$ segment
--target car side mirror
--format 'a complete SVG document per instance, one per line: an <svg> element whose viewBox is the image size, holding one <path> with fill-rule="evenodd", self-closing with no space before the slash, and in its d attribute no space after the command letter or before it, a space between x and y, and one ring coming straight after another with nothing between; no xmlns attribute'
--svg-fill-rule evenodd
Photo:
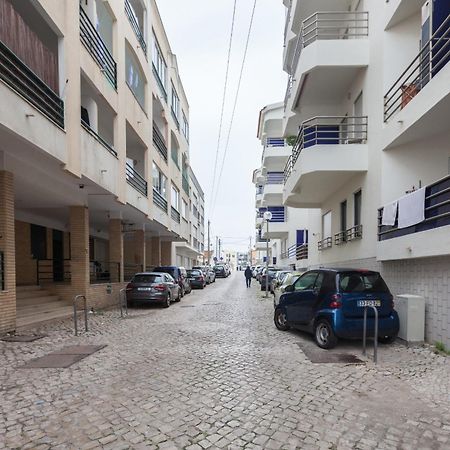
<svg viewBox="0 0 450 450"><path fill-rule="evenodd" d="M286 287L284 291L286 292L284 293L287 293L294 292L295 288L294 290L294 285L290 285L286 286Z"/></svg>

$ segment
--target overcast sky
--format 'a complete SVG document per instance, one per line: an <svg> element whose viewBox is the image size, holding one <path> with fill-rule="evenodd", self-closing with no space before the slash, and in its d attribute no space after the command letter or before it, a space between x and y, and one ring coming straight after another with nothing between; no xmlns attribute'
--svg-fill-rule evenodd
<svg viewBox="0 0 450 450"><path fill-rule="evenodd" d="M211 220L211 242L214 243L216 235L221 237L226 249L248 249L250 235L254 241L255 229L255 190L251 180L253 170L259 166L262 148L256 136L259 112L265 105L283 100L286 87L287 77L282 71L282 61L285 9L281 0L257 0L253 29L233 127L217 200ZM190 106L190 157L191 165L205 192L207 208L206 221L211 212L211 193L227 54L233 4L233 0L157 0L158 5L173 51L177 55L180 72ZM218 166L220 170L231 113L254 0L238 0L230 72L229 86Z"/></svg>

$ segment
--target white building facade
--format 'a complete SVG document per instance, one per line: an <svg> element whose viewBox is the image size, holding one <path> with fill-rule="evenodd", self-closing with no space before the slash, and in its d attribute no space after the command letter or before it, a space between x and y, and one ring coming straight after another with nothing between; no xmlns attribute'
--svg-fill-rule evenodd
<svg viewBox="0 0 450 450"><path fill-rule="evenodd" d="M400 0L381 2L366 0L284 0L287 10L285 34L284 69L289 75L284 107L283 132L284 137L296 136L294 147L285 170L284 205L311 210L309 225L309 267L340 266L362 267L380 271L394 294L418 294L426 299L426 339L450 345L450 131L448 127L448 114L450 110L450 10L448 1Z"/></svg>

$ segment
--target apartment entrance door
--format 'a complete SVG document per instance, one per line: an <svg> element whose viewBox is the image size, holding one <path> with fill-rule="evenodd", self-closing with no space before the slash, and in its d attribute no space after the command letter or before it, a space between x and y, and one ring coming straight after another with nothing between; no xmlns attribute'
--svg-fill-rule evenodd
<svg viewBox="0 0 450 450"><path fill-rule="evenodd" d="M52 238L53 244L53 281L58 282L64 281L64 255L63 236L63 232L58 230L53 230L53 234Z"/></svg>

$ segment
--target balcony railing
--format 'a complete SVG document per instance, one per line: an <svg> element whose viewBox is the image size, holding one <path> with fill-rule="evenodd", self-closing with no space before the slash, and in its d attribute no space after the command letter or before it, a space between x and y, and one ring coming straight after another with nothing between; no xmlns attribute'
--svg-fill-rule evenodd
<svg viewBox="0 0 450 450"><path fill-rule="evenodd" d="M266 184L272 185L283 184L284 180L284 172L267 172L266 180Z"/></svg>
<svg viewBox="0 0 450 450"><path fill-rule="evenodd" d="M384 98L384 121L386 122L400 110L404 108L428 83L450 60L450 14L436 31L428 42L424 43L419 53L411 63L396 81L386 94Z"/></svg>
<svg viewBox="0 0 450 450"><path fill-rule="evenodd" d="M157 190L153 188L153 203L157 206L163 210L167 213L167 209L168 205L167 201Z"/></svg>
<svg viewBox="0 0 450 450"><path fill-rule="evenodd" d="M291 65L288 68L290 74L294 75L296 71L302 50L309 45L318 40L341 40L360 39L368 36L369 28L369 12L317 12L306 18L302 23L301 30L297 39L294 53Z"/></svg>
<svg viewBox="0 0 450 450"><path fill-rule="evenodd" d="M0 291L4 291L5 289L5 261L4 252L0 251Z"/></svg>
<svg viewBox="0 0 450 450"><path fill-rule="evenodd" d="M56 282L61 283L67 283L71 281L71 260L67 259L37 259L36 264L37 284L44 283L52 283Z"/></svg>
<svg viewBox="0 0 450 450"><path fill-rule="evenodd" d="M81 124L84 129L91 135L101 144L112 154L116 157L117 157L117 153L111 144L110 144L95 131L83 120L81 120Z"/></svg>
<svg viewBox="0 0 450 450"><path fill-rule="evenodd" d="M165 160L167 163L168 155L168 150L163 136L155 122L153 122L153 143L156 148L161 155Z"/></svg>
<svg viewBox="0 0 450 450"><path fill-rule="evenodd" d="M318 251L322 251L331 248L333 244L332 239L332 237L328 237L318 242Z"/></svg>
<svg viewBox="0 0 450 450"><path fill-rule="evenodd" d="M283 138L267 138L266 141L266 147L284 147L288 144L286 144L286 140Z"/></svg>
<svg viewBox="0 0 450 450"><path fill-rule="evenodd" d="M268 223L282 223L286 221L285 207L269 207L268 209L272 214L272 219L268 221L270 222ZM267 208L260 208L257 217L265 219L264 218L264 214L267 210Z"/></svg>
<svg viewBox="0 0 450 450"><path fill-rule="evenodd" d="M404 228L398 229L398 220L396 219L394 226L382 226L382 220L383 208L378 209L378 240L383 241L420 232L442 227L450 225L450 176L447 176L426 187L425 196L425 220L419 224Z"/></svg>
<svg viewBox="0 0 450 450"><path fill-rule="evenodd" d="M189 181L187 176L183 173L182 178L182 187L185 192L185 193L189 195Z"/></svg>
<svg viewBox="0 0 450 450"><path fill-rule="evenodd" d="M147 44L144 37L143 33L139 25L138 21L131 5L129 2L129 0L125 0L125 11L130 23L132 28L135 33L139 43L145 55L147 55Z"/></svg>
<svg viewBox="0 0 450 450"><path fill-rule="evenodd" d="M54 91L42 80L18 57L0 40L0 78L11 88L24 98L49 119L62 128L64 128L64 103Z"/></svg>
<svg viewBox="0 0 450 450"><path fill-rule="evenodd" d="M167 102L167 98L168 98L166 89L163 82L162 81L154 64L152 62L152 70L159 87L164 98L165 102Z"/></svg>
<svg viewBox="0 0 450 450"><path fill-rule="evenodd" d="M80 5L80 37L82 42L86 48L107 78L111 83L116 90L117 88L117 65L113 57L109 51L105 43L86 13Z"/></svg>
<svg viewBox="0 0 450 450"><path fill-rule="evenodd" d="M297 260L301 260L308 259L308 254L309 256L308 249L308 244L304 244L296 246L296 258Z"/></svg>
<svg viewBox="0 0 450 450"><path fill-rule="evenodd" d="M294 145L291 157L288 159L284 173L284 182L286 183L303 149L317 145L339 145L362 144L367 142L368 128L368 120L367 116L322 116L315 117L306 121L301 125L297 139Z"/></svg>
<svg viewBox="0 0 450 450"><path fill-rule="evenodd" d="M356 225L353 227L344 231L338 232L340 233L335 234L334 239L334 244L337 246L345 244L345 243L353 241L362 239L363 235L363 227L360 223L360 225Z"/></svg>
<svg viewBox="0 0 450 450"><path fill-rule="evenodd" d="M175 222L180 223L180 221L181 217L179 212L173 207L171 207L171 217Z"/></svg>
<svg viewBox="0 0 450 450"><path fill-rule="evenodd" d="M132 187L145 196L148 194L147 182L144 177L135 170L132 165L126 162L126 180Z"/></svg>

